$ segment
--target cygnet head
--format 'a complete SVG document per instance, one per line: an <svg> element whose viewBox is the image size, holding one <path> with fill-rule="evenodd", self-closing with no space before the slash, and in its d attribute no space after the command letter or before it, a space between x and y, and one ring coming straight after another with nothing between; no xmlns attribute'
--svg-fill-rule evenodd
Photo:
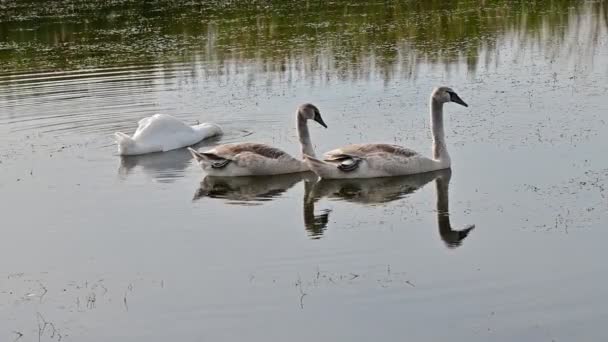
<svg viewBox="0 0 608 342"><path fill-rule="evenodd" d="M440 103L444 103L453 102L459 104L463 106L468 107L468 106L458 95L452 88L444 86L440 87L434 88L431 98L435 100Z"/></svg>
<svg viewBox="0 0 608 342"><path fill-rule="evenodd" d="M300 106L299 105L298 111L298 115L303 118L307 120L313 120L315 121L324 127L327 128L327 126L323 120L320 113L319 109L314 105L309 103L307 103Z"/></svg>

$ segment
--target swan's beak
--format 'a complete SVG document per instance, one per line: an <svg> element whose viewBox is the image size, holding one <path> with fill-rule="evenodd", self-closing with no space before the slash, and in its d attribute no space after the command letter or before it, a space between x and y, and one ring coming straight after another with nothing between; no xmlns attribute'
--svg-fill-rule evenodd
<svg viewBox="0 0 608 342"><path fill-rule="evenodd" d="M314 118L314 121L318 122L321 125L326 128L328 128L324 121L323 120L320 114L316 114Z"/></svg>
<svg viewBox="0 0 608 342"><path fill-rule="evenodd" d="M461 105L465 107L469 107L468 106L455 92L449 92L450 96L450 101Z"/></svg>

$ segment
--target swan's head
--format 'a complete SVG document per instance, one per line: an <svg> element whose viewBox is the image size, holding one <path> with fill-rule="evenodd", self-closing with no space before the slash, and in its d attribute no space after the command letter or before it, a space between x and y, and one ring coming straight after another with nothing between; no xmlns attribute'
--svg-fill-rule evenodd
<svg viewBox="0 0 608 342"><path fill-rule="evenodd" d="M298 115L303 118L307 120L313 120L315 121L324 127L327 128L327 126L323 120L320 113L319 109L314 105L309 103L307 103L298 107Z"/></svg>
<svg viewBox="0 0 608 342"><path fill-rule="evenodd" d="M435 88L431 96L432 98L440 103L444 103L453 102L459 104L463 106L468 107L468 106L458 95L452 88L443 86Z"/></svg>

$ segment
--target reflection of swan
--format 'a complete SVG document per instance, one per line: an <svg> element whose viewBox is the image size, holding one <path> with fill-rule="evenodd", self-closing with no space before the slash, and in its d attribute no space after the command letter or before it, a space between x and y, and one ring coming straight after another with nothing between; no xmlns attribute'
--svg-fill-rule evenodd
<svg viewBox="0 0 608 342"><path fill-rule="evenodd" d="M363 179L322 180L315 184L307 197L304 218L306 228L312 236L318 238L326 228L329 212L325 211L322 215L314 216L314 203L324 197L369 205L386 203L401 199L407 195L416 191L431 181L436 179L437 193L437 220L439 232L442 239L448 247L457 247L474 227L474 225L469 226L462 230L458 231L452 229L449 218L448 189L451 173L450 169L436 171L408 176Z"/></svg>
<svg viewBox="0 0 608 342"><path fill-rule="evenodd" d="M305 181L305 190L303 208L303 215L305 227L309 235L313 239L318 239L322 237L329 221L329 214L331 211L327 209L323 210L321 214L315 215L314 205L316 200L313 196L313 191L316 185L313 181Z"/></svg>
<svg viewBox="0 0 608 342"><path fill-rule="evenodd" d="M120 162L119 173L123 178L127 177L137 166L141 167L142 171L154 178L164 182L170 182L177 178L183 177L184 171L190 164L192 157L188 150L181 149L171 151L162 153L153 153L141 155L127 156L121 156ZM220 137L214 137L197 144L197 146L205 146L219 142Z"/></svg>
<svg viewBox="0 0 608 342"><path fill-rule="evenodd" d="M164 114L157 114L141 119L138 123L138 127L132 137L120 132L116 132L115 136L118 147L118 151L120 155L137 155L155 152L164 152L188 146L194 145L204 139L215 136L220 135L222 131L218 125L207 123L190 126L174 117Z"/></svg>
<svg viewBox="0 0 608 342"><path fill-rule="evenodd" d="M199 152L194 149L189 149L201 167L208 175L219 176L254 176L284 174L307 171L310 169L303 160L295 158L280 149L265 144L253 143L234 143L217 146L204 152ZM299 106L296 115L296 125L303 155L315 156L308 129L307 120L313 120L327 128L317 107L311 104L304 104Z"/></svg>
<svg viewBox="0 0 608 342"><path fill-rule="evenodd" d="M274 200L279 197L303 179L305 182L303 206L304 221L307 229L310 233L311 237L318 238L322 236L328 222L329 210L323 211L323 213L315 216L314 211L314 202L310 196L318 178L313 172L301 172L280 175L268 176L230 177L206 176L200 184L200 186L194 194L193 201L200 199L204 197L225 200L228 204L249 205L259 204L262 202Z"/></svg>
<svg viewBox="0 0 608 342"><path fill-rule="evenodd" d="M438 171L407 176L375 178L365 179L323 179L318 182L313 190L312 198L316 198L327 197L331 199L337 199L366 204L376 204L385 203L400 199L409 194L414 192L438 176Z"/></svg>
<svg viewBox="0 0 608 342"><path fill-rule="evenodd" d="M451 176L451 169L443 170L436 180L437 204L437 222L440 235L442 239L448 247L453 248L460 246L462 242L467 236L472 229L474 229L475 225L469 225L461 230L453 230L450 223L449 210L449 193L448 189Z"/></svg>
<svg viewBox="0 0 608 342"><path fill-rule="evenodd" d="M431 130L433 138L432 148L433 152L433 158L427 158L412 150L400 146L387 144L359 144L346 146L327 152L323 161L315 159L314 156L305 156L311 170L321 177L328 179L363 178L410 175L449 168L451 164L445 141L443 122L443 104L451 102L457 103L466 107L466 103L449 87L440 87L433 90L430 98Z"/></svg>
<svg viewBox="0 0 608 342"><path fill-rule="evenodd" d="M317 178L310 172L303 172L301 173L293 173L280 175L268 176L230 177L206 176L201 183L194 196L193 200L197 200L203 197L217 198L226 200L233 204L249 204L257 202L268 201L272 200L280 196L303 179L312 178Z"/></svg>

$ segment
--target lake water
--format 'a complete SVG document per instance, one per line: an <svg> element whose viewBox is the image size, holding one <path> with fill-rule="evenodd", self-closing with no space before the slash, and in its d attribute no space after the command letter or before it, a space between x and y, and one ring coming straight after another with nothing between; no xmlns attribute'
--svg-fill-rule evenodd
<svg viewBox="0 0 608 342"><path fill-rule="evenodd" d="M169 1L0 1L0 341L390 341L607 341L608 281L605 246L608 236L608 7L603 1L419 1L388 2L212 1L202 3ZM185 150L121 159L112 138L115 130L132 134L139 119L157 113L168 113L188 122L216 122L224 127L225 136L198 145L246 141L267 142L296 155L299 150L294 124L295 108L304 101L318 105L329 128L311 125L312 138L318 152L355 142L394 142L430 155L427 99L434 85L451 85L470 106L446 105L447 141L453 163L452 170L412 177L358 181L321 181L310 175L231 179L206 178Z"/></svg>

